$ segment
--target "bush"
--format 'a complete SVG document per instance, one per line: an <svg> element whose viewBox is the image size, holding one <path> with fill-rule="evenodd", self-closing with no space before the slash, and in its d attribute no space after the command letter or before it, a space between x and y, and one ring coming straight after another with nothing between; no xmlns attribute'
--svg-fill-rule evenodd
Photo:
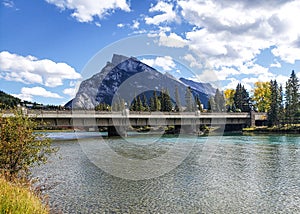
<svg viewBox="0 0 300 214"><path fill-rule="evenodd" d="M0 177L0 213L15 214L44 214L48 213L48 209L44 206L42 204L39 198L32 193L30 191L28 187L26 187L18 185L8 182L3 178Z"/></svg>
<svg viewBox="0 0 300 214"><path fill-rule="evenodd" d="M4 175L9 179L17 177L20 178L27 178L29 174L29 168L36 164L45 163L49 155L57 150L56 148L52 148L50 139L40 134L34 132L38 125L33 119L27 116L22 114L20 110L15 109L11 115L0 114L0 172Z"/></svg>

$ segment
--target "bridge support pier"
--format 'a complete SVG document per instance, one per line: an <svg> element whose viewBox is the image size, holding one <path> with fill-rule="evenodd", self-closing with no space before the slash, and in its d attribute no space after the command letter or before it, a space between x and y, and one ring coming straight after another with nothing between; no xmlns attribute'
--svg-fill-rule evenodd
<svg viewBox="0 0 300 214"><path fill-rule="evenodd" d="M109 126L108 129L108 137L119 136L123 137L127 137L127 132L126 127L120 126Z"/></svg>
<svg viewBox="0 0 300 214"><path fill-rule="evenodd" d="M200 128L200 126L195 124L190 124L192 125L184 125L178 126L180 127L175 127L175 129L177 128L178 132L180 132L182 134L195 134L199 132Z"/></svg>

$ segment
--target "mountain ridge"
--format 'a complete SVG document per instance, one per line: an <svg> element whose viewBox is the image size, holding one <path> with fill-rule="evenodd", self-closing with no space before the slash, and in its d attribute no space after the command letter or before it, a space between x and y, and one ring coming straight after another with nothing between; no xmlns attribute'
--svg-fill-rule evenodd
<svg viewBox="0 0 300 214"><path fill-rule="evenodd" d="M193 95L199 97L202 103L206 108L209 97L212 95L212 87L210 84L206 85L203 83L199 83L182 78L178 80L168 74L169 73L163 74L150 66L140 61L134 57L128 57L116 54L114 54L111 61L106 64L100 71L91 77L83 81L82 82L75 97L65 105L66 107L92 109L100 103L105 103L111 106L113 101L117 97L124 99L126 102L131 103L134 98L138 95L145 94L148 96L155 91L160 91L164 89L169 91L171 97L174 97L175 88L177 87L182 105L185 105L185 93L187 87L191 87ZM206 89L210 89L209 93L205 93Z"/></svg>

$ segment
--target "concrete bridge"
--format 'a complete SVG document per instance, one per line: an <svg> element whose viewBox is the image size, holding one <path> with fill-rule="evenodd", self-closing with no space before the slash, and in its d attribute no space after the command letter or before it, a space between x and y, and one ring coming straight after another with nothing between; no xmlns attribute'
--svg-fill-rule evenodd
<svg viewBox="0 0 300 214"><path fill-rule="evenodd" d="M127 111L119 112L106 112L75 110L77 111L28 111L27 115L36 119L36 120L45 122L45 126L55 128L83 128L92 130L99 127L108 127L108 135L117 135L117 132L123 132L127 127L132 126L132 127L147 126L155 127L160 126L169 126L182 127L186 128L192 126L198 126L202 125L211 126L220 126L225 125L228 129L240 130L244 127L261 125L266 119L266 113L248 112L250 113L217 113L183 112L178 113L168 112L131 112Z"/></svg>

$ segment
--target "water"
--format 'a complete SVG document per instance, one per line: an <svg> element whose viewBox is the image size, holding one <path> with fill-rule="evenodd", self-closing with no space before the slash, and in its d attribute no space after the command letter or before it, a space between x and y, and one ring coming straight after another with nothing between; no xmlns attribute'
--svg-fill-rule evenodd
<svg viewBox="0 0 300 214"><path fill-rule="evenodd" d="M56 139L54 145L59 146L60 150L56 156L51 157L46 165L34 169L33 175L39 177L44 185L44 193L48 194L51 207L51 213L183 213L300 213L300 136L286 135L282 136L276 135L269 136L265 135L251 136L223 136L222 141L214 143L208 146L206 137L199 138L193 146L189 154L180 165L160 177L142 180L129 180L114 176L105 172L91 162L76 139L74 134L56 133L51 136ZM115 152L124 157L141 161L153 159L166 153L175 145L176 137L172 136L156 139L155 143L148 144L153 141L152 137L131 137L129 144L118 138L109 139L109 145ZM86 145L94 145L98 140L91 134L87 134L88 138L83 140ZM192 143L190 137L183 137L179 139L187 144ZM61 141L60 137L66 139Z"/></svg>

